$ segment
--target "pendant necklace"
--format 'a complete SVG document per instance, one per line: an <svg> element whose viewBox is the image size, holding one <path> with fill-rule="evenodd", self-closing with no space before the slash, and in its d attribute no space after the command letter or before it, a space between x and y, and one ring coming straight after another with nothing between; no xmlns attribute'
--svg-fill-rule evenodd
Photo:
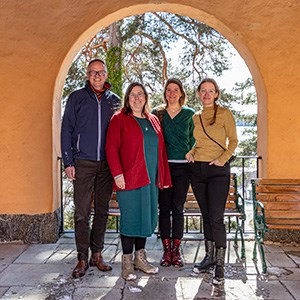
<svg viewBox="0 0 300 300"><path fill-rule="evenodd" d="M172 113L173 113L177 112L181 110L181 107L180 107L176 109L172 109L168 108L168 110Z"/></svg>

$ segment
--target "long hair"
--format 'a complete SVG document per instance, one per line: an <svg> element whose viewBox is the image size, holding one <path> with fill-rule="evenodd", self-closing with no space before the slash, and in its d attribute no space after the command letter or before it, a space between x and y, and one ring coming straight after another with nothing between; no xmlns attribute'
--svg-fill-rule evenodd
<svg viewBox="0 0 300 300"><path fill-rule="evenodd" d="M183 86L182 82L178 79L174 78L169 78L171 79L168 79L165 85L163 96L164 96L164 100L167 108L168 104L166 97L166 93L168 85L172 83L177 85L178 86L180 90L182 95L181 96L179 100L180 107L181 106L183 106L185 104L186 100L186 93L183 87Z"/></svg>
<svg viewBox="0 0 300 300"><path fill-rule="evenodd" d="M122 109L125 113L126 114L131 114L132 112L132 110L129 103L129 96L132 91L134 87L141 87L145 95L145 103L142 112L143 114L147 114L149 112L148 97L149 99L148 94L145 88L142 84L137 82L133 82L128 86L124 96L123 104L123 108Z"/></svg>
<svg viewBox="0 0 300 300"><path fill-rule="evenodd" d="M220 94L220 90L218 85L216 81L214 79L210 78L204 78L200 83L198 86L197 91L199 94L201 89L202 84L207 83L205 82L212 83L214 86L214 88L217 93L217 95L214 100L214 113L212 121L211 120L210 125L213 125L215 123L216 119L216 117L218 106L216 103L216 102L219 98Z"/></svg>

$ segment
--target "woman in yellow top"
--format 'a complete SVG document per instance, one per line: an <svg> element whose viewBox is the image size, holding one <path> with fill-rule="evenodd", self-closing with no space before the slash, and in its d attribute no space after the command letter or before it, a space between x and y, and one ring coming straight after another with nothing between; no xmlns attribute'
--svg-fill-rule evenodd
<svg viewBox="0 0 300 300"><path fill-rule="evenodd" d="M232 155L238 144L235 121L231 112L226 108L221 107L215 103L220 95L219 87L214 79L208 78L201 81L197 89L197 93L203 105L203 109L201 113L197 113L193 116L194 126L194 136L196 143L192 150L185 155L187 159L191 163L191 182L192 188L202 213L203 221L206 254L203 260L195 265L193 271L197 273L202 272L215 265L215 273L213 283L220 284L224 281L224 262L226 246L226 231L224 221L224 213L230 182L230 164L227 162Z"/></svg>

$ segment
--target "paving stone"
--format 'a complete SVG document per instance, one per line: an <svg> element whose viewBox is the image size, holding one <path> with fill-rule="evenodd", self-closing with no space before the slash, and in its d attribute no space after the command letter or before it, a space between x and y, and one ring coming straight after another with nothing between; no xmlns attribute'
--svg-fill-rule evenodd
<svg viewBox="0 0 300 300"><path fill-rule="evenodd" d="M272 242L265 242L264 248L265 250L265 252L279 252L284 253L284 251L281 246L277 244L273 244Z"/></svg>
<svg viewBox="0 0 300 300"><path fill-rule="evenodd" d="M176 297L176 291L175 286L177 279L167 279L161 280L157 278L149 276L143 276L135 284L131 283L127 283L124 289L123 293L124 299L128 300L135 299L154 299L158 300L163 299L181 299ZM135 292L139 290L141 292Z"/></svg>
<svg viewBox="0 0 300 300"><path fill-rule="evenodd" d="M183 268L167 267L160 267L159 262L162 255L162 247L161 240L154 235L147 240L146 248L149 261L159 267L159 273L154 275L148 275L140 271L136 271L137 279L132 282L125 282L121 277L121 260L122 254L119 236L111 234L105 240L104 258L112 263L113 269L108 272L101 272L95 267L90 267L85 276L79 279L73 279L70 275L77 262L77 256L74 239L71 235L60 239L56 244L21 245L8 244L4 246L0 243L0 286L0 299L25 299L72 300L87 299L124 300L147 299L164 300L169 299L184 300L207 299L229 300L244 299L266 299L279 300L299 299L299 287L300 270L298 262L300 246L291 245L270 245L266 254L268 269L268 274L261 274L260 255L256 264L252 260L253 241L245 241L246 251L246 261L239 258L240 248L236 251L233 247L233 241L228 241L225 269L225 282L223 286L217 287L212 284L213 270L198 275L192 272L194 262L202 260L205 253L204 241L182 240L181 249L185 264Z"/></svg>
<svg viewBox="0 0 300 300"><path fill-rule="evenodd" d="M284 253L278 252L271 252L267 254L267 261L273 266L290 268L297 267L297 265L283 252Z"/></svg>
<svg viewBox="0 0 300 300"><path fill-rule="evenodd" d="M209 298L211 295L211 286L209 282L205 281L203 277L194 278L192 277L179 277L176 283L175 288L179 297L183 299Z"/></svg>
<svg viewBox="0 0 300 300"><path fill-rule="evenodd" d="M0 298L3 299L8 299L12 300L14 299L18 300L22 299L39 300L45 300L49 294L50 293L46 290L42 288L30 287L11 287L11 288L7 290L5 294Z"/></svg>
<svg viewBox="0 0 300 300"><path fill-rule="evenodd" d="M300 280L296 281L281 281L282 283L289 291L293 296L295 299L300 300Z"/></svg>
<svg viewBox="0 0 300 300"><path fill-rule="evenodd" d="M10 264L17 259L20 254L24 252L28 247L28 245L15 243L0 243L0 273Z"/></svg>
<svg viewBox="0 0 300 300"><path fill-rule="evenodd" d="M287 274L283 274L280 276L280 280L291 281L295 281L299 280L300 276L300 268L298 267L296 268L288 268L287 270L291 272Z"/></svg>
<svg viewBox="0 0 300 300"><path fill-rule="evenodd" d="M9 286L35 286L46 283L53 282L62 274L68 276L71 274L71 267L64 264L12 264L1 273L0 282L0 287Z"/></svg>
<svg viewBox="0 0 300 300"><path fill-rule="evenodd" d="M117 289L105 288L78 288L74 293L72 299L73 300L93 300L98 299L115 300L122 299L122 297L121 290ZM66 300L68 299L63 298Z"/></svg>
<svg viewBox="0 0 300 300"><path fill-rule="evenodd" d="M69 245L58 245L58 246L52 254L47 260L47 263L60 263L70 261L70 256L75 250L75 245L73 246ZM77 255L75 251L76 257Z"/></svg>
<svg viewBox="0 0 300 300"><path fill-rule="evenodd" d="M289 292L285 286L284 286L276 280L272 281L257 281L256 283L256 287L255 292L258 296L262 296L262 299L281 300L290 300L294 299Z"/></svg>
<svg viewBox="0 0 300 300"><path fill-rule="evenodd" d="M289 251L285 253L295 262L295 265L296 263L299 267L300 265L300 249L299 251L295 252L297 251Z"/></svg>
<svg viewBox="0 0 300 300"><path fill-rule="evenodd" d="M47 260L53 253L57 248L59 244L35 244L29 246L26 251L19 256L14 263L18 264L27 263L31 264L34 263L38 264L46 262Z"/></svg>
<svg viewBox="0 0 300 300"><path fill-rule="evenodd" d="M7 287L0 287L0 297L2 297L9 288Z"/></svg>

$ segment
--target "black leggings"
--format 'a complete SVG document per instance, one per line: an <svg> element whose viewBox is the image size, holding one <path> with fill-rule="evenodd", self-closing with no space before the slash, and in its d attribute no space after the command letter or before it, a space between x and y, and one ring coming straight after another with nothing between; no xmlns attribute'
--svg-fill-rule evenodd
<svg viewBox="0 0 300 300"><path fill-rule="evenodd" d="M203 219L204 235L205 239L215 242L217 248L226 248L226 230L224 222L224 212L230 184L230 167L227 162L222 168L214 165L210 166L208 162L195 162L191 164L191 182L192 188L202 213Z"/></svg>
<svg viewBox="0 0 300 300"><path fill-rule="evenodd" d="M183 237L184 223L184 215L183 211L190 182L190 169L188 163L169 163L170 170L172 181L173 187L165 189L159 190L159 227L162 240L171 238L176 239L180 239Z"/></svg>
<svg viewBox="0 0 300 300"><path fill-rule="evenodd" d="M133 248L135 245L135 251L138 251L142 249L145 249L146 239L147 238L141 237L132 237L121 235L121 241L123 252L123 254L130 254L133 252Z"/></svg>

